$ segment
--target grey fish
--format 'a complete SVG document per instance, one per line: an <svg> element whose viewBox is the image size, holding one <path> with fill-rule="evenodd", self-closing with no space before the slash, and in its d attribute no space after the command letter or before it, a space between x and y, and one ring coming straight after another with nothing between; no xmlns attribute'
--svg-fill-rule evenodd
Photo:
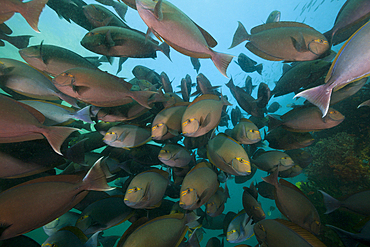
<svg viewBox="0 0 370 247"><path fill-rule="evenodd" d="M328 194L321 190L319 191L323 194L324 200L325 205L327 210L325 213L328 214L332 212L341 207L348 209L353 212L363 215L369 216L370 214L370 209L369 211L370 205L370 190L366 190L361 192L356 193L347 197L347 198L342 201L340 201L334 198Z"/></svg>
<svg viewBox="0 0 370 247"><path fill-rule="evenodd" d="M266 23L277 22L279 22L281 17L281 12L277 10L275 10L271 12L268 17L266 21Z"/></svg>

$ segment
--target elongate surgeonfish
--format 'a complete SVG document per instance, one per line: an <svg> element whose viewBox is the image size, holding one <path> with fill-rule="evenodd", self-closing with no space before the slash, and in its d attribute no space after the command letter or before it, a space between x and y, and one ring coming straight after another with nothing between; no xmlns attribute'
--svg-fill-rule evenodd
<svg viewBox="0 0 370 247"><path fill-rule="evenodd" d="M173 167L183 167L189 164L192 159L192 156L190 152L184 147L179 144L166 143L162 148L159 154L158 155L158 159L163 163L168 166Z"/></svg>
<svg viewBox="0 0 370 247"><path fill-rule="evenodd" d="M84 198L87 194L89 190L107 191L113 189L107 185L105 177L100 164L100 158L89 171L84 178L78 175L58 175L39 178L20 184L5 191L0 194L0 213L1 231L0 240L11 238L28 232L44 225L67 212Z"/></svg>
<svg viewBox="0 0 370 247"><path fill-rule="evenodd" d="M295 224L286 220L278 219L264 219L254 225L254 232L261 246L288 247L286 246L313 247L311 246L319 247L323 247L327 246L323 243L311 233Z"/></svg>
<svg viewBox="0 0 370 247"><path fill-rule="evenodd" d="M236 141L232 138L222 133L220 133L215 137L208 142L207 152L207 156L212 164L213 164L220 169L232 175L239 176L245 176L251 173L251 167L249 158L246 152L242 146Z"/></svg>
<svg viewBox="0 0 370 247"><path fill-rule="evenodd" d="M230 131L224 132L227 134L237 141L242 144L253 144L259 142L261 139L260 132L256 125L251 121L245 118L241 118L240 122Z"/></svg>
<svg viewBox="0 0 370 247"><path fill-rule="evenodd" d="M168 179L168 172L157 169L153 169L148 171L143 172L135 176L130 183L126 191L124 202L126 205L132 208L143 208L148 209L161 206L160 205L163 197L169 182Z"/></svg>
<svg viewBox="0 0 370 247"><path fill-rule="evenodd" d="M173 48L181 53L194 58L211 58L216 67L223 75L227 77L226 70L233 57L234 56L216 52L211 49L218 44L215 39L207 32L192 21L188 16L175 6L169 2L164 0L153 1L151 0L136 0L136 6L139 14L148 27L149 30L157 36L160 40L162 39Z"/></svg>
<svg viewBox="0 0 370 247"><path fill-rule="evenodd" d="M240 21L233 38L232 45L229 47L232 48L246 40L250 41L246 44L246 48L258 56L267 60L275 61L279 61L283 60L288 61L300 61L315 60L325 53L329 48L329 44L324 35L307 25L299 22L283 22L276 22L268 23L254 27L251 31L251 34L248 33Z"/></svg>
<svg viewBox="0 0 370 247"><path fill-rule="evenodd" d="M320 233L320 229L321 223L319 215L315 207L301 190L294 185L287 181L283 179L278 180L278 168L272 174L267 177L261 178L265 181L271 184L275 187L275 193L274 191L276 205L281 213L290 220L294 223L307 230L317 235Z"/></svg>
<svg viewBox="0 0 370 247"><path fill-rule="evenodd" d="M16 12L21 14L26 20L33 29L37 32L39 32L38 27L39 17L48 0L35 0L27 2L22 2L22 0L4 0L1 2L0 19L0 23L3 23L12 17Z"/></svg>
<svg viewBox="0 0 370 247"><path fill-rule="evenodd" d="M180 207L187 210L192 210L196 209L200 207L207 202L210 198L217 190L219 186L219 183L217 179L217 174L210 168L210 164L206 162L201 162L191 169L187 174L184 179L181 187L180 198Z"/></svg>
<svg viewBox="0 0 370 247"><path fill-rule="evenodd" d="M1 114L0 123L0 143L6 143L21 142L31 140L46 138L55 152L62 155L60 150L61 146L65 140L70 134L78 129L69 127L51 126L53 127L43 125L45 118L41 113L33 108L2 95L0 95L0 116Z"/></svg>
<svg viewBox="0 0 370 247"><path fill-rule="evenodd" d="M222 109L224 105L230 105L226 98L222 96L220 100L218 96L211 94L205 94L195 99L187 108L184 113L182 117L182 132L185 136L190 137L196 137L201 136L207 133L213 129L219 124L221 117Z"/></svg>
<svg viewBox="0 0 370 247"><path fill-rule="evenodd" d="M254 235L253 231L254 223L250 216L243 210L235 216L232 220L228 226L227 230L226 239L229 243L239 243L244 241L248 239Z"/></svg>
<svg viewBox="0 0 370 247"><path fill-rule="evenodd" d="M178 247L182 241L189 227L194 226L198 223L195 221L199 218L193 213L184 214L179 213L161 216L147 222L139 227L135 230L128 236L123 235L120 241L117 246L120 247L141 247L145 246L158 247Z"/></svg>
<svg viewBox="0 0 370 247"><path fill-rule="evenodd" d="M345 43L337 54L333 62L325 79L325 84L309 89L303 91L294 96L294 98L299 97L304 97L313 104L320 108L323 118L327 115L329 108L331 95L333 91L336 91L353 82L369 76L370 72L370 63L368 63L370 56L370 42L368 42L370 35L370 22L367 22L352 35Z"/></svg>

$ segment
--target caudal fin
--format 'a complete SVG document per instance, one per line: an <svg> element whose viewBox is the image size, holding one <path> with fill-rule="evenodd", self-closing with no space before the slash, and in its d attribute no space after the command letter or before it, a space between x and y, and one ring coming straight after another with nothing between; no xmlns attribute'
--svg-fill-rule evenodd
<svg viewBox="0 0 370 247"><path fill-rule="evenodd" d="M91 111L90 113L91 106L89 105L78 111L72 114L71 114L73 118L81 120L88 123L94 123L91 118Z"/></svg>
<svg viewBox="0 0 370 247"><path fill-rule="evenodd" d="M249 40L250 38L250 36L243 25L239 20L238 22L238 27L236 31L235 32L231 46L228 48L230 49L236 46L246 40Z"/></svg>
<svg viewBox="0 0 370 247"><path fill-rule="evenodd" d="M159 47L160 51L161 51L167 56L170 61L172 61L170 57L170 46L165 42L163 42Z"/></svg>
<svg viewBox="0 0 370 247"><path fill-rule="evenodd" d="M102 166L101 162L104 157L100 157L95 163L83 179L83 183L85 187L86 185L86 190L105 191L113 190L114 188L109 186L106 180L106 176L102 169L101 164Z"/></svg>
<svg viewBox="0 0 370 247"><path fill-rule="evenodd" d="M328 194L321 190L319 190L322 194L323 195L324 203L326 207L327 211L326 210L325 214L328 214L334 211L340 207L341 205L340 201L339 201Z"/></svg>
<svg viewBox="0 0 370 247"><path fill-rule="evenodd" d="M268 120L268 130L269 132L274 129L282 125L283 125L283 121L280 119L280 115L274 114L269 114L268 116L267 114Z"/></svg>
<svg viewBox="0 0 370 247"><path fill-rule="evenodd" d="M330 225L325 225L328 227L329 227L335 231L340 238L343 243L346 247L351 247L356 246L360 243L355 239L356 237L356 235L352 233L346 231L334 226Z"/></svg>
<svg viewBox="0 0 370 247"><path fill-rule="evenodd" d="M259 64L257 65L256 66L256 71L261 75L262 75L263 65L264 64Z"/></svg>
<svg viewBox="0 0 370 247"><path fill-rule="evenodd" d="M23 35L21 36L9 36L7 37L7 41L19 49L21 49L26 48L29 44L29 39L34 36L27 35Z"/></svg>
<svg viewBox="0 0 370 247"><path fill-rule="evenodd" d="M44 130L42 133L48 141L51 146L55 152L61 155L62 155L61 151L60 150L61 146L67 137L73 132L79 129L75 128L57 126L52 126L48 127L44 126Z"/></svg>
<svg viewBox="0 0 370 247"><path fill-rule="evenodd" d="M19 9L19 13L24 17L29 24L36 32L40 32L38 29L39 15L40 17L41 12L45 6L48 1L49 0L33 0L22 4L22 8Z"/></svg>
<svg viewBox="0 0 370 247"><path fill-rule="evenodd" d="M268 183L272 185L276 188L279 186L278 179L278 172L279 174L278 170L280 169L276 169L273 173L266 177L262 177L262 181L263 180Z"/></svg>
<svg viewBox="0 0 370 247"><path fill-rule="evenodd" d="M294 98L299 97L303 97L307 99L310 102L315 105L322 111L323 115L322 117L325 117L327 113L329 108L332 90L332 87L328 86L328 84L324 84L319 86L305 90L295 95Z"/></svg>
<svg viewBox="0 0 370 247"><path fill-rule="evenodd" d="M226 74L226 72L227 68L234 56L232 55L216 52L213 51L212 57L211 58L216 67L224 76L228 78L228 77Z"/></svg>

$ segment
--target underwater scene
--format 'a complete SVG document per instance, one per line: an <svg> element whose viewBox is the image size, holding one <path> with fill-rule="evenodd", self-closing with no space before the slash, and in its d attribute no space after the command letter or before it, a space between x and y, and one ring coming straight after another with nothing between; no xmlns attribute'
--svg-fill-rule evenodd
<svg viewBox="0 0 370 247"><path fill-rule="evenodd" d="M370 73L370 0L271 0L259 1L237 0L29 0L0 0L0 247L26 246L75 247L196 247L267 246L271 247L370 246L370 86L367 78Z"/></svg>

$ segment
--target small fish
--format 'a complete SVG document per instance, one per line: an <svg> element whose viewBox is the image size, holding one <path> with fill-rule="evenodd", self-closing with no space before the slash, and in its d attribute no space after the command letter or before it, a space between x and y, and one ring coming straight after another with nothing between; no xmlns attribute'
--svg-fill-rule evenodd
<svg viewBox="0 0 370 247"><path fill-rule="evenodd" d="M117 125L111 128L106 132L104 136L103 141L110 146L123 148L128 149L140 146L146 143L151 140L151 132L147 130L134 125L123 124L121 125Z"/></svg>
<svg viewBox="0 0 370 247"><path fill-rule="evenodd" d="M29 43L29 39L33 36L28 35L14 36L8 36L13 32L5 23L1 23L3 24L0 24L0 47L5 45L6 44L2 41L6 41L8 42L19 49L22 49L27 47Z"/></svg>
<svg viewBox="0 0 370 247"><path fill-rule="evenodd" d="M61 229L51 236L45 240L43 244L42 243L42 247L53 246L58 246L81 247L97 247L98 245L98 237L99 233L92 235L89 240L87 237L81 230L74 226L68 226Z"/></svg>
<svg viewBox="0 0 370 247"><path fill-rule="evenodd" d="M173 167L183 167L189 164L192 159L191 153L184 147L178 144L167 143L162 148L158 155L158 159L163 163L168 166Z"/></svg>
<svg viewBox="0 0 370 247"><path fill-rule="evenodd" d="M273 104L272 102L268 108L267 107L267 112L270 113L274 113L282 107L278 102L273 102Z"/></svg>
<svg viewBox="0 0 370 247"><path fill-rule="evenodd" d="M230 131L226 131L225 133L229 135L234 139L240 143L243 144L253 144L258 142L262 139L261 138L260 132L256 125L251 121L247 119L243 118L241 118L240 122Z"/></svg>
<svg viewBox="0 0 370 247"><path fill-rule="evenodd" d="M268 17L266 21L266 23L279 22L281 17L281 12L276 10L275 10L271 12Z"/></svg>
<svg viewBox="0 0 370 247"><path fill-rule="evenodd" d="M201 66L199 59L199 58L190 57L190 59L194 69L196 70L196 73L198 73Z"/></svg>
<svg viewBox="0 0 370 247"><path fill-rule="evenodd" d="M255 71L257 71L261 76L262 72L263 66L262 64L256 64L258 63L251 59L243 53L240 53L238 57L238 61L236 62L244 72L251 73Z"/></svg>
<svg viewBox="0 0 370 247"><path fill-rule="evenodd" d="M263 210L261 204L257 201L258 197L258 193L256 187L255 188L253 181L250 186L250 188L246 187L243 187L244 191L243 192L242 199L243 207L245 211L250 218L255 223L266 218L266 215Z"/></svg>
<svg viewBox="0 0 370 247"><path fill-rule="evenodd" d="M262 170L271 173L278 169L280 170L278 171L283 171L288 169L294 165L294 163L290 156L285 153L277 150L265 151L262 150L261 152L256 152L253 157L252 159L252 163Z"/></svg>
<svg viewBox="0 0 370 247"><path fill-rule="evenodd" d="M67 226L74 226L77 221L81 216L79 213L77 213L69 211L69 212L66 213L45 225L43 227L44 232L49 236L53 235L55 233L59 230Z"/></svg>
<svg viewBox="0 0 370 247"><path fill-rule="evenodd" d="M243 209L230 223L227 229L226 240L230 243L239 243L244 241L250 238L254 235L253 230L254 225L253 221Z"/></svg>
<svg viewBox="0 0 370 247"><path fill-rule="evenodd" d="M231 120L234 127L240 122L241 118L242 115L239 107L237 105L236 107L232 109L231 114Z"/></svg>
<svg viewBox="0 0 370 247"><path fill-rule="evenodd" d="M161 75L160 75L163 88L163 89L165 92L166 93L173 93L173 89L171 83L172 83L169 79L167 74L164 72L162 72Z"/></svg>

